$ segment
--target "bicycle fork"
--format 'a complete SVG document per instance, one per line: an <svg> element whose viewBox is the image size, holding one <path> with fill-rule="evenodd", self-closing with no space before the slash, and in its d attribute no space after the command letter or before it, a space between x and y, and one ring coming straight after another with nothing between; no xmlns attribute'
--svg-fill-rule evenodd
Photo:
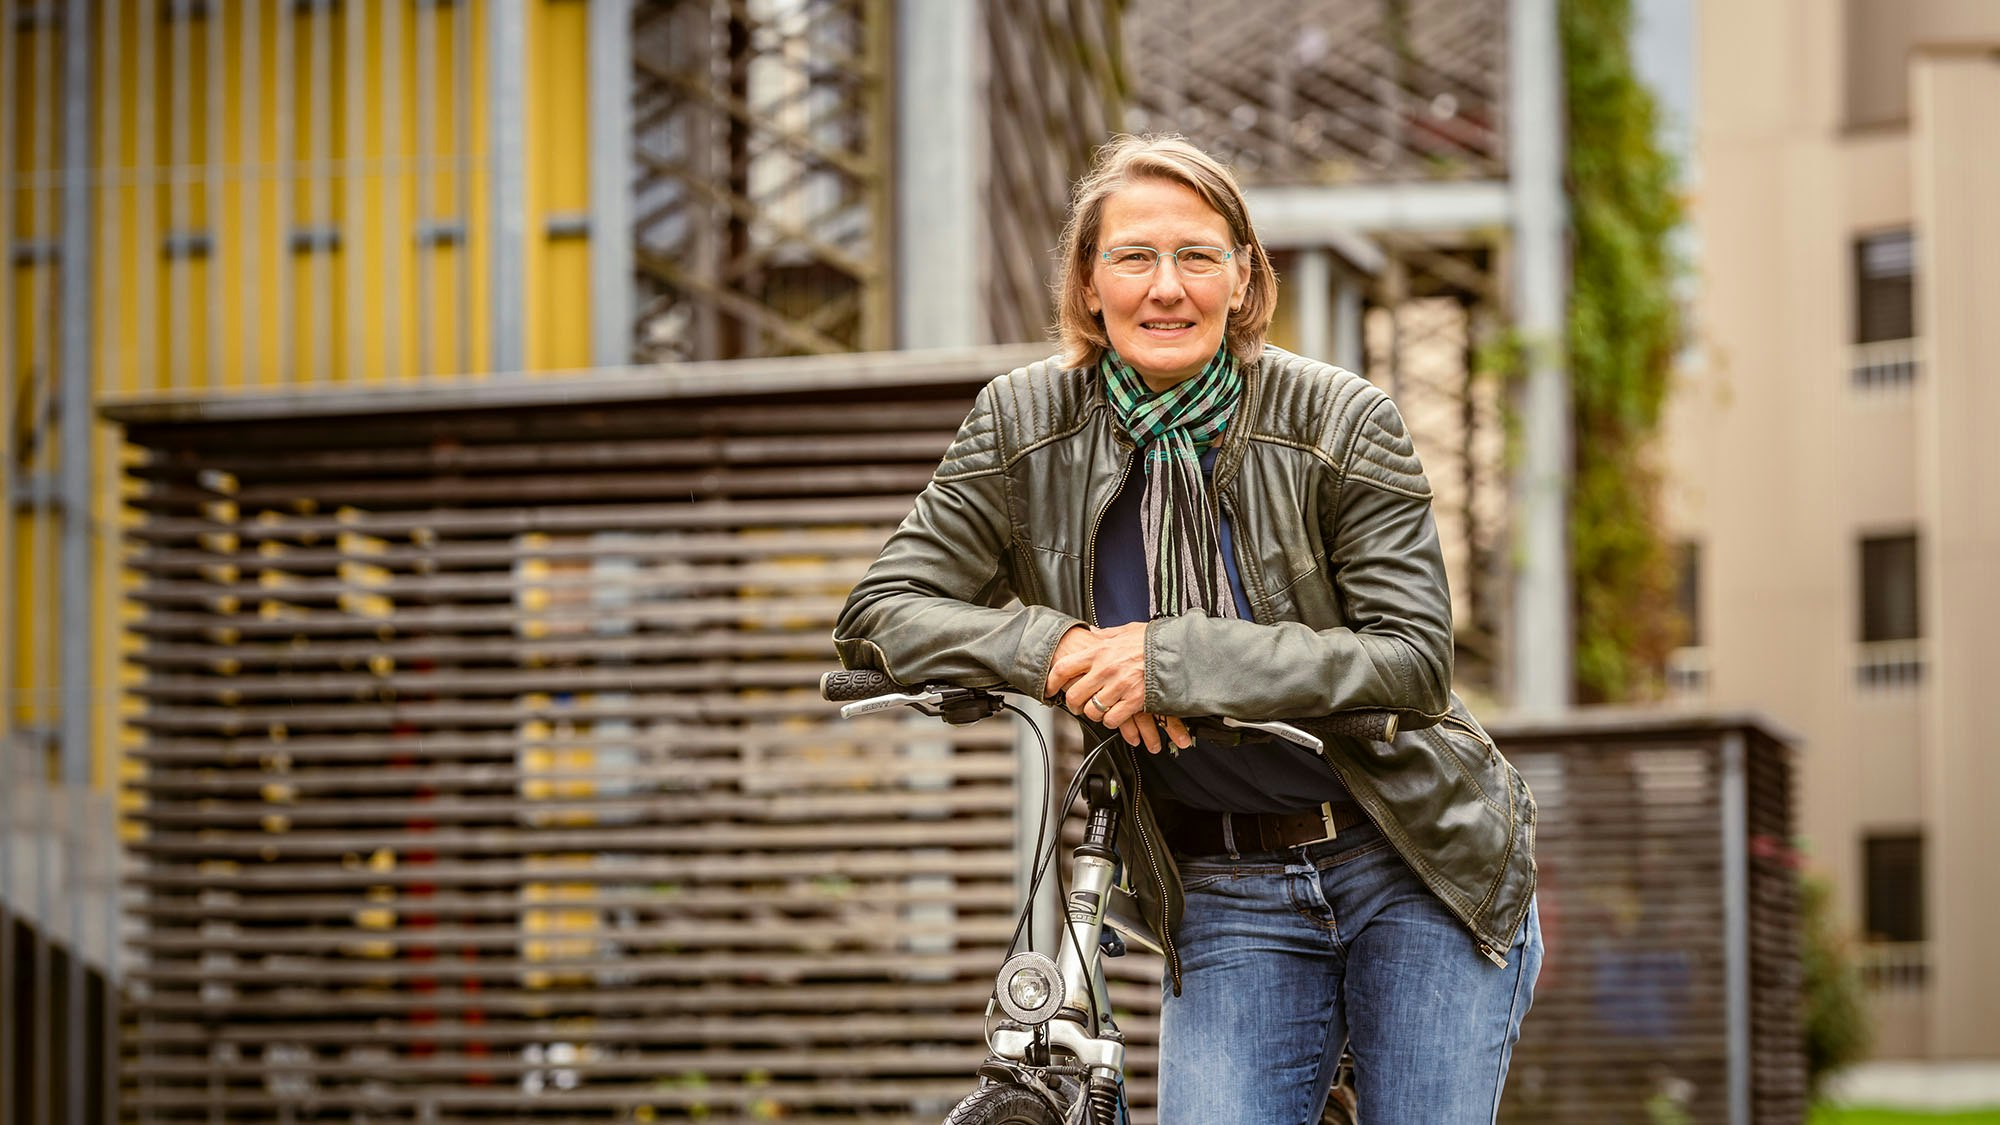
<svg viewBox="0 0 2000 1125"><path fill-rule="evenodd" d="M1053 1050L1071 1055L1086 1078L1082 1094L1090 1122L1111 1125L1120 1120L1120 1093L1126 1045L1098 989L1098 962L1105 915L1119 860L1113 846L1120 812L1108 781L1098 776L1086 781L1089 815L1083 841L1074 851L1073 875L1064 906L1064 926L1069 941L1059 943L1055 960L1030 950L1014 955L1002 968L995 993L1013 1021L996 1028L990 1042L997 1058L1034 1067L1048 1067Z"/></svg>

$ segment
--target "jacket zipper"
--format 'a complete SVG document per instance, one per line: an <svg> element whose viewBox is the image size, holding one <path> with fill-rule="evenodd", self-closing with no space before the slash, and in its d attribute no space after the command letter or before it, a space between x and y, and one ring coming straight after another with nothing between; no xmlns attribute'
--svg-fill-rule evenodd
<svg viewBox="0 0 2000 1125"><path fill-rule="evenodd" d="M1124 442L1114 438L1114 444L1126 450L1117 484L1110 497L1094 516L1089 537L1086 542L1086 581L1083 590L1085 601L1086 617L1092 627L1099 627L1095 604L1095 588L1096 545L1101 529L1102 521L1123 490L1131 474L1137 446L1126 446Z"/></svg>
<svg viewBox="0 0 2000 1125"><path fill-rule="evenodd" d="M1460 719L1456 715L1448 713L1439 720L1441 725L1448 725L1460 730L1474 737L1491 750L1492 746L1489 738L1470 723Z"/></svg>
<svg viewBox="0 0 2000 1125"><path fill-rule="evenodd" d="M1455 714L1448 713L1440 719L1440 725L1447 725L1462 731L1478 740L1491 755L1497 751L1489 737L1468 721L1461 719ZM1506 946L1497 947L1479 935L1475 929L1474 934L1479 951L1498 967L1505 968L1507 964L1504 949L1511 948L1513 934L1509 933ZM1513 793L1509 790L1509 822L1513 821ZM1520 926L1517 922L1513 932L1518 933ZM1529 893L1532 897L1533 887L1531 882Z"/></svg>
<svg viewBox="0 0 2000 1125"><path fill-rule="evenodd" d="M1143 822L1135 815L1134 834L1142 843L1155 884L1160 888L1162 914L1161 937L1175 994L1179 995L1181 983L1181 972L1177 949L1174 944L1170 920L1173 914L1172 899L1173 889L1165 878L1150 836ZM1135 810L1146 808L1140 765L1130 746L1126 744L1124 748L1132 777Z"/></svg>

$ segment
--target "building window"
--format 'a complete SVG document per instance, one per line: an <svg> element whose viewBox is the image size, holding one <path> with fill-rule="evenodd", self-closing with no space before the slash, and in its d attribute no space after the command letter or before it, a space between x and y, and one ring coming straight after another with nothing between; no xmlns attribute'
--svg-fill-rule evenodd
<svg viewBox="0 0 2000 1125"><path fill-rule="evenodd" d="M1676 582L1676 605L1685 627L1683 644L1688 647L1699 647L1704 643L1701 626L1700 603L1701 581L1701 548L1699 543L1687 541L1678 545L1676 556L1677 571Z"/></svg>
<svg viewBox="0 0 2000 1125"><path fill-rule="evenodd" d="M1914 336L1914 240L1911 230L1904 229L1859 237L1854 243L1856 291L1855 342L1863 344L1881 341L1907 339Z"/></svg>
<svg viewBox="0 0 2000 1125"><path fill-rule="evenodd" d="M1864 914L1864 934L1873 942L1922 942L1925 938L1923 882L1924 878L1922 836L1915 834L1885 834L1868 834L1863 840L1865 889Z"/></svg>
<svg viewBox="0 0 2000 1125"><path fill-rule="evenodd" d="M1858 686L1869 690L1913 687L1922 681L1924 657L1921 641L1918 541L1914 534L1862 538L1860 545L1859 613L1860 641L1856 669Z"/></svg>
<svg viewBox="0 0 2000 1125"><path fill-rule="evenodd" d="M1854 346L1850 366L1855 385L1863 389L1908 384L1914 380L1918 367L1914 313L1914 239L1910 230L1904 229L1861 236L1854 241Z"/></svg>
<svg viewBox="0 0 2000 1125"><path fill-rule="evenodd" d="M1861 544L1861 641L1865 643L1914 640L1920 636L1917 538L1913 535L1863 538Z"/></svg>
<svg viewBox="0 0 2000 1125"><path fill-rule="evenodd" d="M1701 575L1701 549L1698 543L1689 541L1678 544L1675 554L1676 570L1676 608L1684 629L1681 645L1669 654L1666 672L1669 697L1677 699L1691 699L1701 697L1707 690L1709 671L1706 651L1702 648L1703 642L1700 607Z"/></svg>

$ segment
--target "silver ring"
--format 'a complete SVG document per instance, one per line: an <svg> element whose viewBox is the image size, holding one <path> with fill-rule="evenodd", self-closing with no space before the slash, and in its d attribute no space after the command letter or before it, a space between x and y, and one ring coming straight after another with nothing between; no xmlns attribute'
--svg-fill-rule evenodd
<svg viewBox="0 0 2000 1125"><path fill-rule="evenodd" d="M1095 693L1088 701L1089 704L1096 707L1101 713L1108 713L1110 707L1102 702L1102 701Z"/></svg>

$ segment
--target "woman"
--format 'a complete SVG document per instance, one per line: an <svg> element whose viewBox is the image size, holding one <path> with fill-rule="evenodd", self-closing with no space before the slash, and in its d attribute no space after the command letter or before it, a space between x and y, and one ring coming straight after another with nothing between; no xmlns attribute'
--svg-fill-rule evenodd
<svg viewBox="0 0 2000 1125"><path fill-rule="evenodd" d="M1118 137L1077 188L1062 245L1059 311L1063 356L1004 375L985 388L913 511L850 597L834 633L843 662L911 682L1007 683L1058 702L1095 731L1123 736L1113 761L1127 802L1125 857L1143 913L1162 937L1169 964L1161 1026L1160 1107L1162 1125L1316 1123L1344 1042L1351 1042L1364 1117L1388 1125L1491 1122L1542 954L1533 908L1532 803L1524 786L1450 690L1452 639L1446 582L1425 478L1394 404L1357 375L1265 346L1277 284L1232 175L1177 136ZM1181 716L1308 717L1351 708L1393 709L1405 731L1391 742L1331 744L1320 757L1272 740L1223 745L1191 738Z"/></svg>

